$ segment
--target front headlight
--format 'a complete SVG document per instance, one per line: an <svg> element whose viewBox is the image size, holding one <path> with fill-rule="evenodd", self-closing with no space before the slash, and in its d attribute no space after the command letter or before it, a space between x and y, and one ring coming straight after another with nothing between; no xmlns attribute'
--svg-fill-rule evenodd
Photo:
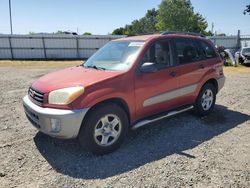
<svg viewBox="0 0 250 188"><path fill-rule="evenodd" d="M78 87L73 87L61 89L50 92L48 98L48 103L50 104L65 105L69 104L82 94L84 93L84 87L80 87L80 86Z"/></svg>

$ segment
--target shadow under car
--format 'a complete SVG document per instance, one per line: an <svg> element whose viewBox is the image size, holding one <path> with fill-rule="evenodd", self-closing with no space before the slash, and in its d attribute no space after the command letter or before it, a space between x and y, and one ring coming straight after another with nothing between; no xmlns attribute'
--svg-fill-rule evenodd
<svg viewBox="0 0 250 188"><path fill-rule="evenodd" d="M78 140L61 140L50 137L38 132L34 138L35 144L42 155L57 172L76 178L91 179L102 179L130 171L148 163L159 160L173 154L178 154L183 155L191 159L196 157L186 153L184 151L194 148L202 143L211 139L216 136L221 134L249 120L249 115L230 110L223 106L217 105L216 104L214 112L208 116L201 118L194 116L189 112L184 113L175 117L169 118L150 125L148 125L135 131L131 131L121 148L110 154L102 156L96 156L90 153L83 151L77 141Z"/></svg>

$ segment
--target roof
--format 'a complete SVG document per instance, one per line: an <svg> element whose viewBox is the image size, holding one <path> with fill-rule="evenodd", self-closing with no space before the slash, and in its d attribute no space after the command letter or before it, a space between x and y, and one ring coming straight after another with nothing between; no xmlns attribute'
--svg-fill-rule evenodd
<svg viewBox="0 0 250 188"><path fill-rule="evenodd" d="M148 41L155 38L159 38L174 37L184 37L195 38L199 38L206 39L203 35L194 33L177 32L165 32L161 34L144 35L134 36L121 38L119 39L114 40L117 41Z"/></svg>
<svg viewBox="0 0 250 188"><path fill-rule="evenodd" d="M115 40L118 41L146 41L151 39L154 38L161 36L160 34L155 34L153 35L145 35L135 36L122 38Z"/></svg>

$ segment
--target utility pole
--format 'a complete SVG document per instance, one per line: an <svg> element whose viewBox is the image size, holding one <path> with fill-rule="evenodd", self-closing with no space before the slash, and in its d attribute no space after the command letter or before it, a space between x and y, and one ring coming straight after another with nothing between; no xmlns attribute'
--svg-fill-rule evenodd
<svg viewBox="0 0 250 188"><path fill-rule="evenodd" d="M212 26L211 31L214 36L214 23L212 21Z"/></svg>
<svg viewBox="0 0 250 188"><path fill-rule="evenodd" d="M11 5L11 0L9 0L9 10L10 22L11 36L13 33L12 22L12 18Z"/></svg>

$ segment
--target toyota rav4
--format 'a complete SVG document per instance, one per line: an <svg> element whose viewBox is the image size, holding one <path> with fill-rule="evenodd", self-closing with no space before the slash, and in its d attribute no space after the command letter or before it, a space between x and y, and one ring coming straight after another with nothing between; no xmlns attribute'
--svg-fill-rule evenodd
<svg viewBox="0 0 250 188"><path fill-rule="evenodd" d="M120 146L130 128L135 129L152 122L192 109L198 114L203 116L209 114L214 108L217 94L224 85L225 79L223 72L223 62L214 46L209 40L198 34L165 32L161 34L129 37L119 39L110 42L100 49L90 58L84 64L51 73L44 76L35 81L28 90L28 95L23 98L23 104L26 116L33 125L40 131L50 136L65 139L77 138L84 148L96 154L105 154L113 151Z"/></svg>

